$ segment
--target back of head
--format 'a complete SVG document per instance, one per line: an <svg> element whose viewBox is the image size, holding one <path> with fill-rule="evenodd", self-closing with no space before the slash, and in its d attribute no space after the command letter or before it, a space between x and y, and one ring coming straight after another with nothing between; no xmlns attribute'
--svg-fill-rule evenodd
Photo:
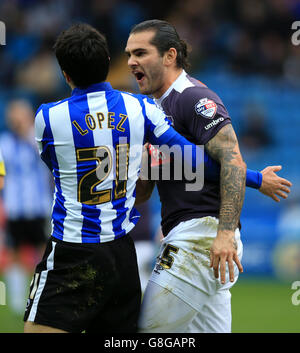
<svg viewBox="0 0 300 353"><path fill-rule="evenodd" d="M59 34L54 46L54 51L61 69L69 75L76 87L84 88L92 84L105 81L109 70L109 50L105 36L88 24L76 24Z"/></svg>
<svg viewBox="0 0 300 353"><path fill-rule="evenodd" d="M175 48L177 52L177 57L176 59L177 67L185 69L185 70L189 68L188 55L187 45L185 41L180 38L174 26L166 21L154 19L145 21L138 24L133 27L130 33L131 34L147 31L152 31L155 33L150 43L156 47L161 56L171 48Z"/></svg>
<svg viewBox="0 0 300 353"><path fill-rule="evenodd" d="M6 111L6 121L9 128L16 133L21 136L26 137L33 127L34 121L34 113L33 108L30 102L24 99L14 99L7 104Z"/></svg>

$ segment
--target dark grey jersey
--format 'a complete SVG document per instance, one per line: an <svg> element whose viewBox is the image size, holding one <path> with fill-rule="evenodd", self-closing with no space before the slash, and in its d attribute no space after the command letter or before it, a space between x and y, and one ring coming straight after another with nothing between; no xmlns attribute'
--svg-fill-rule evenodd
<svg viewBox="0 0 300 353"><path fill-rule="evenodd" d="M189 76L183 71L182 73L172 85L156 103L163 109L165 113L171 120L175 130L192 142L198 145L204 145L217 134L218 131L225 125L232 122L229 115L220 98L212 91L201 82ZM194 218L198 218L208 216L213 216L218 217L220 206L220 190L219 183L213 182L205 179L203 188L199 191L186 191L186 186L187 180L173 180L168 181L160 180L156 182L162 206L162 230L165 237L170 230L181 222Z"/></svg>

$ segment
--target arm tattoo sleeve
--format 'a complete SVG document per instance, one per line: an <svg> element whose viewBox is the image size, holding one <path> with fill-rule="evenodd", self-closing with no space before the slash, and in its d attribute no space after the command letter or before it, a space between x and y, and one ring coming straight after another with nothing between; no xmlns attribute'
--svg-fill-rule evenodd
<svg viewBox="0 0 300 353"><path fill-rule="evenodd" d="M221 200L219 220L219 230L228 230L233 231L237 228L243 203L245 190L246 167L239 150L238 142L234 131L232 125L228 124L221 129L206 145L205 148L212 158L219 162L221 166L220 175L220 192Z"/></svg>

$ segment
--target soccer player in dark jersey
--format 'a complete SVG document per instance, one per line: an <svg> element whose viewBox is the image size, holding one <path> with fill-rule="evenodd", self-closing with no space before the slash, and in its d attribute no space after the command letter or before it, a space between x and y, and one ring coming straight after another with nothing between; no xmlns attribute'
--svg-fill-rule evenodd
<svg viewBox="0 0 300 353"><path fill-rule="evenodd" d="M151 20L136 25L130 33L125 51L128 56L128 64L135 77L141 93L153 96L157 105L163 110L173 123L174 128L189 140L199 145L204 145L206 150L220 165L220 181L206 180L201 191L186 191L185 186L188 180L160 180L156 181L162 208L162 231L164 236L157 263L153 271L145 292L140 320L140 332L231 332L231 298L230 289L236 281L239 273L243 270L240 262L242 255L242 243L240 238L239 219L244 197L246 170L229 114L220 98L205 85L186 73L187 63L187 47L185 42L180 39L174 27L165 21ZM261 192L278 201L278 195L286 199L291 183L275 174L281 167L268 167L261 172L262 179L257 186ZM140 180L137 195L137 201L144 201L149 197L154 186L154 181Z"/></svg>

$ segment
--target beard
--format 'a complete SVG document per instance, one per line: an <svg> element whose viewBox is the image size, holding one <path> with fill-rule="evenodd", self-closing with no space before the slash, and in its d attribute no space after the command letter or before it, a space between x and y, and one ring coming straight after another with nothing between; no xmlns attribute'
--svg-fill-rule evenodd
<svg viewBox="0 0 300 353"><path fill-rule="evenodd" d="M148 95L153 95L161 89L163 85L163 72L162 68L160 68L156 66L157 67L151 67L145 75L144 80L139 84L138 82L140 92L143 94Z"/></svg>

